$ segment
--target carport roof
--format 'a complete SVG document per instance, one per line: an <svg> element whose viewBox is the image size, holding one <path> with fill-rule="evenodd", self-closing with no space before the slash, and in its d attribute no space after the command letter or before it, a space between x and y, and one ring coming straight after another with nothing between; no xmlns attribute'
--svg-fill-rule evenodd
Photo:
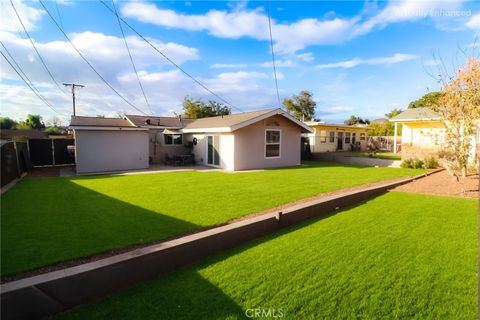
<svg viewBox="0 0 480 320"><path fill-rule="evenodd" d="M125 118L135 125L140 127L159 128L182 128L193 120L180 118L181 117L169 117L153 116L131 115L125 115Z"/></svg>

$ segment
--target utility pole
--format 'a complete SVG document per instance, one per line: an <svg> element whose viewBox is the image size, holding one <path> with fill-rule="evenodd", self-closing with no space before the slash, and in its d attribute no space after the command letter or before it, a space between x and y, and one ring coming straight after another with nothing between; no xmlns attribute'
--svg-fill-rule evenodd
<svg viewBox="0 0 480 320"><path fill-rule="evenodd" d="M82 88L86 86L84 85L83 85L72 83L63 83L63 85L67 87L71 87L72 97L73 112L73 116L77 115L76 114L75 106L75 87L79 87Z"/></svg>

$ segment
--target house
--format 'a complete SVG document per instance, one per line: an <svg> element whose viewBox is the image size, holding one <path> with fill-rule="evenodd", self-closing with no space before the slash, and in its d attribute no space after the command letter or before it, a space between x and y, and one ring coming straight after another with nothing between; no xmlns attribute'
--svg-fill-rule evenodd
<svg viewBox="0 0 480 320"><path fill-rule="evenodd" d="M428 108L414 108L408 109L389 120L394 123L394 134L396 139L399 126L400 124L402 127L401 142L400 146L395 143L394 148L395 152L401 151L402 159L420 158L420 159L437 154L441 147L443 142L445 131L444 121L440 115L434 111ZM475 153L475 147L480 141L480 122L475 136L469 137L472 141L472 157Z"/></svg>
<svg viewBox="0 0 480 320"><path fill-rule="evenodd" d="M300 154L301 134L313 132L311 128L281 109L269 109L200 119L189 119L127 115L122 119L82 117L73 117L70 128L74 130L76 141L77 173L140 169L148 168L150 163L163 163L166 155L171 156L193 152L197 164L220 168L230 171L294 166L300 164ZM184 147L190 141L193 149L188 150Z"/></svg>
<svg viewBox="0 0 480 320"><path fill-rule="evenodd" d="M309 138L310 149L312 153L332 152L339 151L346 151L355 150L362 151L366 150L367 145L367 141L366 137L368 128L365 126L354 126L333 124L329 124L321 122L315 122L305 122L305 124L312 128L314 132L304 135Z"/></svg>

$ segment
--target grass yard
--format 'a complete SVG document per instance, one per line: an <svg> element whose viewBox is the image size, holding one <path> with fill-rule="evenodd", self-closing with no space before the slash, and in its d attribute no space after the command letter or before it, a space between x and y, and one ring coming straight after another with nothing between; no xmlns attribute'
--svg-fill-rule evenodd
<svg viewBox="0 0 480 320"><path fill-rule="evenodd" d="M146 243L225 222L235 218L321 193L382 180L419 174L422 170L362 167L314 162L308 162L304 167L232 174L221 172L186 172L117 176L106 176L63 178L51 178L21 181L1 197L1 271L3 276L13 274L35 268L131 245Z"/></svg>
<svg viewBox="0 0 480 320"><path fill-rule="evenodd" d="M58 316L59 319L238 319L245 318L245 310L253 308L281 311L284 319L435 319L449 320L477 319L478 221L478 206L475 200L391 192L365 203L260 239L167 275L128 289L89 305L81 306Z"/></svg>
<svg viewBox="0 0 480 320"><path fill-rule="evenodd" d="M342 152L338 154L350 157L358 157L373 158L391 160L401 160L401 155L397 153L383 152L372 153L366 152Z"/></svg>

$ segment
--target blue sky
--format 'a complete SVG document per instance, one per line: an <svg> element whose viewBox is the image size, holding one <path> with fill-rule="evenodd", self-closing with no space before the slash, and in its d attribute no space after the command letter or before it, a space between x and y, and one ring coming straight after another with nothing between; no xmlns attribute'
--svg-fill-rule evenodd
<svg viewBox="0 0 480 320"><path fill-rule="evenodd" d="M478 55L478 47L473 44L480 31L480 3L471 1L453 1L311 1L305 2L271 1L272 31L277 64L279 90L282 99L305 89L311 91L317 103L317 117L329 122L341 122L353 114L372 119L380 117L393 108L405 108L410 101L426 93L440 88L431 74L437 71L434 54L441 57L450 70L464 62L465 58L459 48ZM159 2L137 1L115 1L121 17L189 73L213 91L243 111L278 106L272 68L265 1L165 1ZM124 25L128 42L150 105L146 105L128 57L116 18L98 1L57 0L43 2L51 14L62 26L73 42L105 79L135 106L147 113L170 115L180 112L182 99L187 95L205 100L216 99L169 63ZM120 113L139 113L112 92L78 56L37 1L14 1L15 6L44 60L57 82L73 82L86 84L77 94L77 114L114 116ZM40 92L59 113L52 111L26 87L2 57L0 75L1 115L21 120L28 113L40 113L48 121L57 115L66 124L71 111L71 99L68 93L57 88L40 62L8 1L1 1L1 41Z"/></svg>

